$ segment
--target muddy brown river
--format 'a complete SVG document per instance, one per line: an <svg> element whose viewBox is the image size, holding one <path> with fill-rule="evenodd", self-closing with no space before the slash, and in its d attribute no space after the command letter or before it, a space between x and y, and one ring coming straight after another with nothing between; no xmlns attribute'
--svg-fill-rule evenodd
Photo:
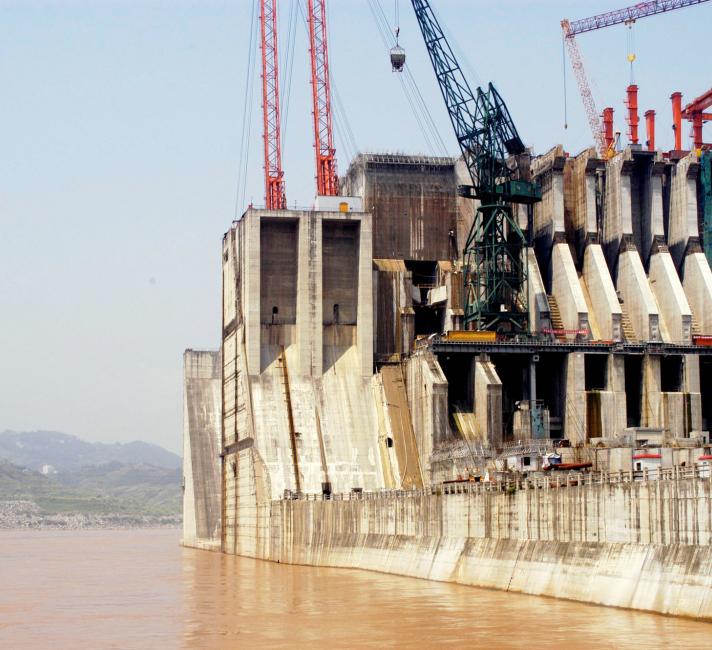
<svg viewBox="0 0 712 650"><path fill-rule="evenodd" d="M651 648L712 648L712 624L642 613L354 570L295 567L180 548L178 530L101 531L0 531L0 648L10 650L28 648L74 649L251 648Z"/></svg>

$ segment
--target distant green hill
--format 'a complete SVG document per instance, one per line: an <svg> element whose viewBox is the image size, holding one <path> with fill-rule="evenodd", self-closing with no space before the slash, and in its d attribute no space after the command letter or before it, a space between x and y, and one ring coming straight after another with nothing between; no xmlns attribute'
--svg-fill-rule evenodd
<svg viewBox="0 0 712 650"><path fill-rule="evenodd" d="M70 513L87 514L109 514L163 516L167 515L176 516L180 513L182 495L180 470L161 468L148 465L125 465L115 463L85 468L52 476L45 476L36 471L18 466L0 458L0 501L32 501L38 505L42 514Z"/></svg>
<svg viewBox="0 0 712 650"><path fill-rule="evenodd" d="M42 431L22 432L6 431L0 434L0 456L17 465L41 471L44 465L50 465L58 472L69 471L92 465L100 465L114 462L129 465L146 464L169 469L180 469L182 460L179 456L159 446L139 441L111 444L86 442L75 436L57 432Z"/></svg>

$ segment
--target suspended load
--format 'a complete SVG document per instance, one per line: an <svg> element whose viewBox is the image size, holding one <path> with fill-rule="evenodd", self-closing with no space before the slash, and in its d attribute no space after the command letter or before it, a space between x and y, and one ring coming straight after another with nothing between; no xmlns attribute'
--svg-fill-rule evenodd
<svg viewBox="0 0 712 650"><path fill-rule="evenodd" d="M401 72L403 69L405 63L406 57L404 49L397 45L390 50L390 58L392 67L392 71L397 72Z"/></svg>
<svg viewBox="0 0 712 650"><path fill-rule="evenodd" d="M395 38L396 42L394 47L390 51L390 58L393 72L402 72L405 63L406 57L404 49L399 46L398 38L400 30L398 26L395 31Z"/></svg>

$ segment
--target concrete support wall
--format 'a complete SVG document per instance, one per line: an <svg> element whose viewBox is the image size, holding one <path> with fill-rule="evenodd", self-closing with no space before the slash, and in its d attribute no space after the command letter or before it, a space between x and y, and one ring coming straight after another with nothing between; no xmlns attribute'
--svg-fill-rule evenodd
<svg viewBox="0 0 712 650"><path fill-rule="evenodd" d="M692 315L681 283L669 252L665 250L659 250L650 257L649 277L650 285L660 310L660 323L664 341L669 342L688 344L691 342L691 324Z"/></svg>
<svg viewBox="0 0 712 650"><path fill-rule="evenodd" d="M618 262L617 289L623 301L623 305L629 318L637 339L641 341L661 341L659 308L652 292L639 255L636 249L621 251Z"/></svg>
<svg viewBox="0 0 712 650"><path fill-rule="evenodd" d="M358 568L471 585L700 618L712 618L712 523L708 507L712 486L708 478L569 487L548 490L519 490L512 494L474 490L469 493L432 495L416 492L352 501L274 501L271 514L245 533L257 532L249 545L258 557L291 564Z"/></svg>
<svg viewBox="0 0 712 650"><path fill-rule="evenodd" d="M583 276L590 299L590 304L599 332L599 339L620 341L622 337L621 322L622 314L620 306L601 246L597 244L590 244L585 248L584 257Z"/></svg>
<svg viewBox="0 0 712 650"><path fill-rule="evenodd" d="M546 329L551 329L552 325L551 322L550 309L545 287L533 249L528 249L527 258L527 278L528 282L527 286L530 329L534 332L540 332Z"/></svg>
<svg viewBox="0 0 712 650"><path fill-rule="evenodd" d="M435 356L430 351L425 351L409 358L404 366L408 399L424 478L426 486L432 483L430 460L433 448L451 437L448 412L448 382Z"/></svg>
<svg viewBox="0 0 712 650"><path fill-rule="evenodd" d="M472 385L474 412L477 432L482 436L481 442L497 449L501 448L503 443L502 400L502 383L493 364L485 357L473 359L472 374Z"/></svg>
<svg viewBox="0 0 712 650"><path fill-rule="evenodd" d="M697 196L696 179L699 172L699 165L695 153L691 152L688 156L682 159L671 168L670 191L670 205L667 242L676 265L681 265L690 238L699 239L697 204Z"/></svg>
<svg viewBox="0 0 712 650"><path fill-rule="evenodd" d="M221 356L219 351L202 351L186 350L184 354L184 411L183 454L183 543L191 545L214 545L219 543L221 526L220 454L221 440Z"/></svg>
<svg viewBox="0 0 712 650"><path fill-rule="evenodd" d="M606 162L606 186L605 217L603 223L603 247L609 267L615 269L621 243L626 236L633 237L631 190L631 174L633 170L632 154L628 150Z"/></svg>
<svg viewBox="0 0 712 650"><path fill-rule="evenodd" d="M570 330L589 330L588 308L568 244L560 243L554 245L552 252L552 292L556 299L565 329Z"/></svg>
<svg viewBox="0 0 712 650"><path fill-rule="evenodd" d="M579 446L584 445L587 439L586 424L585 362L583 353L576 352L566 355L565 379L566 392L565 399L565 407L563 423L563 433L573 446Z"/></svg>
<svg viewBox="0 0 712 650"><path fill-rule="evenodd" d="M712 335L712 272L703 252L690 253L685 258L683 287L694 317L699 328L701 334Z"/></svg>

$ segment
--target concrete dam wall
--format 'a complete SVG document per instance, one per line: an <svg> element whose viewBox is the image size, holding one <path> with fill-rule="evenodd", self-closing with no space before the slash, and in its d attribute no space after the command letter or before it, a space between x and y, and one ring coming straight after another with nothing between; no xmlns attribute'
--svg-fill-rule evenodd
<svg viewBox="0 0 712 650"><path fill-rule="evenodd" d="M712 482L707 478L561 487L557 489L521 489L511 493L461 487L448 493L423 490L366 495L343 501L280 500L269 504L270 516L255 531L260 539L255 557L293 564L355 568L505 590L712 620L712 514L710 510Z"/></svg>

